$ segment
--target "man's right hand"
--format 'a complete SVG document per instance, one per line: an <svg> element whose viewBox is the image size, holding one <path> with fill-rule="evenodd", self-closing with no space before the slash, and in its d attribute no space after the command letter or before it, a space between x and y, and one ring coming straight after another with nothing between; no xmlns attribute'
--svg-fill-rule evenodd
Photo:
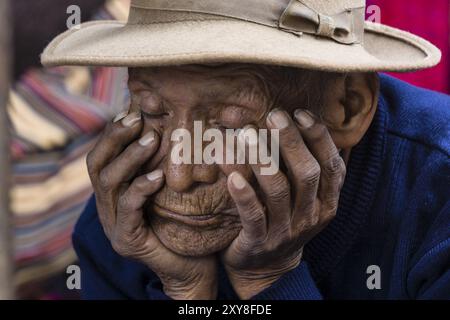
<svg viewBox="0 0 450 320"><path fill-rule="evenodd" d="M136 177L140 169L156 152L159 146L160 138L154 130L142 135L143 124L140 113L120 114L112 123L108 124L93 150L89 154L87 160L88 170L95 194L98 214L104 230L114 249L119 255L137 260L145 264L158 275L163 285L165 294L174 299L215 299L217 294L217 269L215 257L193 258L180 256L166 248L159 240L144 219L143 207L148 198L160 189L164 182L164 175L162 170L156 170L148 174Z"/></svg>

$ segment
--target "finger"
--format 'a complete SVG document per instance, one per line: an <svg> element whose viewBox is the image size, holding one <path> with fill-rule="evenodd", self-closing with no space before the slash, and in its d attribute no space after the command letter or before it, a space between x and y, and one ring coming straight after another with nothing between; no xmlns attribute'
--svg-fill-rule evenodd
<svg viewBox="0 0 450 320"><path fill-rule="evenodd" d="M95 188L97 194L100 194L102 198L106 199L105 203L115 203L116 195L121 194L124 188L127 188L126 183L131 180L142 166L157 150L159 139L158 135L154 131L150 131L137 141L131 144L111 163L107 167L103 169L99 175L98 182ZM115 221L115 210L107 210L105 215L100 218L107 225L114 225Z"/></svg>
<svg viewBox="0 0 450 320"><path fill-rule="evenodd" d="M138 136L142 129L141 114L136 112L127 115L124 113L120 114L110 123L104 129L102 134L91 152L89 152L87 159L87 164L90 177L94 185L96 184L100 171L132 141Z"/></svg>
<svg viewBox="0 0 450 320"><path fill-rule="evenodd" d="M265 198L264 202L267 208L266 212L268 223L267 229L269 237L280 232L287 230L290 224L292 211L291 208L290 187L287 178L280 171L273 175L262 175L260 169L262 168L258 165L251 165L252 169Z"/></svg>
<svg viewBox="0 0 450 320"><path fill-rule="evenodd" d="M268 233L269 237L273 234L278 234L286 229L290 225L291 211L290 185L285 175L279 169L268 174L263 169L268 167L260 162L263 160L260 157L256 163L250 163L250 166L257 180L264 197L264 202L267 208L266 212L268 228ZM239 137L245 144L250 153L256 152L262 148L268 148L267 141L262 136L258 136L256 129L248 125L241 133ZM273 159L271 159L269 163L273 163Z"/></svg>
<svg viewBox="0 0 450 320"><path fill-rule="evenodd" d="M143 217L143 207L148 198L156 192L162 187L164 180L163 170L158 169L146 175L141 176L137 178L132 182L127 190L119 198L117 207L116 228L124 232L129 233L136 232L138 228L146 228Z"/></svg>
<svg viewBox="0 0 450 320"><path fill-rule="evenodd" d="M327 207L328 211L337 209L339 194L345 178L346 168L344 161L340 155L338 150L326 126L319 121L314 115L307 111L299 109L295 113L295 118L298 124L299 129L309 149L318 162L321 168L321 172L320 185L318 193L319 198Z"/></svg>
<svg viewBox="0 0 450 320"><path fill-rule="evenodd" d="M288 176L295 190L294 196L295 198L295 208L294 213L308 215L313 213L320 177L320 166L305 144L299 130L294 122L285 111L277 109L271 112L267 119L267 124L270 129L275 129L279 130L279 143L281 154L289 172ZM306 217L296 217L301 219Z"/></svg>
<svg viewBox="0 0 450 320"><path fill-rule="evenodd" d="M151 156L157 151L159 143L159 137L154 130L148 132L138 140L129 145L121 154L102 170L99 176L99 187L103 188L105 192L118 190L120 185L131 180L137 173L144 163L148 161Z"/></svg>
<svg viewBox="0 0 450 320"><path fill-rule="evenodd" d="M256 240L260 240L265 238L267 233L267 225L264 207L262 206L257 197L255 192L245 179L243 178L241 174L237 172L233 172L228 178L227 184L229 192L235 203L240 216L242 227L243 228L240 236L245 237L247 241L252 239Z"/></svg>

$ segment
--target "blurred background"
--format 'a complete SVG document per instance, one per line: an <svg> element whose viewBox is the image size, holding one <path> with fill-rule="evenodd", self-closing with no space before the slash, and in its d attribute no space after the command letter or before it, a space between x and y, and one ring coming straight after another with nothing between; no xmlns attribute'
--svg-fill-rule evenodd
<svg viewBox="0 0 450 320"><path fill-rule="evenodd" d="M0 204L0 297L13 297L23 299L75 299L79 297L77 290L68 290L66 284L67 277L66 270L69 265L76 264L76 258L71 243L71 234L75 223L92 191L85 164L85 158L105 123L127 106L128 96L126 88L127 74L126 69L109 68L63 67L44 69L39 65L39 55L52 38L67 29L66 22L69 15L66 11L70 5L78 5L81 9L81 21L104 19L127 20L129 0L15 0L9 2L9 14L0 17L0 44L0 98L1 113L0 128L0 195L3 199ZM381 11L381 22L419 35L434 43L442 50L443 60L440 65L432 69L415 73L393 74L397 77L416 85L449 94L450 90L450 18L450 0L368 0L368 5L377 5ZM4 79L9 68L9 87ZM4 5L0 5L0 15L4 9ZM10 30L5 26L8 21Z"/></svg>

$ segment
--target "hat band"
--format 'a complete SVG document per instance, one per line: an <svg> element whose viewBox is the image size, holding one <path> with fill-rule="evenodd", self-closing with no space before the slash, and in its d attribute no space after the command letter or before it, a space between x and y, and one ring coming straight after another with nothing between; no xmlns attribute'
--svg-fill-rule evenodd
<svg viewBox="0 0 450 320"><path fill-rule="evenodd" d="M300 0L219 0L150 0L132 0L131 7L154 10L177 11L203 13L222 16L256 23L268 26L299 35L305 33L328 38L343 44L363 43L364 27L365 6L354 7L350 8L344 8L338 13L331 15L325 15L315 10Z"/></svg>

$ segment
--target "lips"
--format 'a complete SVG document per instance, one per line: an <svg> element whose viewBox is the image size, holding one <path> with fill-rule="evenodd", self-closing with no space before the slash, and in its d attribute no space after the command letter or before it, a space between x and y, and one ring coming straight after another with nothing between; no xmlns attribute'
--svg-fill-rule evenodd
<svg viewBox="0 0 450 320"><path fill-rule="evenodd" d="M185 214L181 214L162 207L153 203L152 208L154 213L163 218L181 223L186 225L198 227L205 227L212 226L220 224L220 216L217 214L198 215L190 214L189 215Z"/></svg>

